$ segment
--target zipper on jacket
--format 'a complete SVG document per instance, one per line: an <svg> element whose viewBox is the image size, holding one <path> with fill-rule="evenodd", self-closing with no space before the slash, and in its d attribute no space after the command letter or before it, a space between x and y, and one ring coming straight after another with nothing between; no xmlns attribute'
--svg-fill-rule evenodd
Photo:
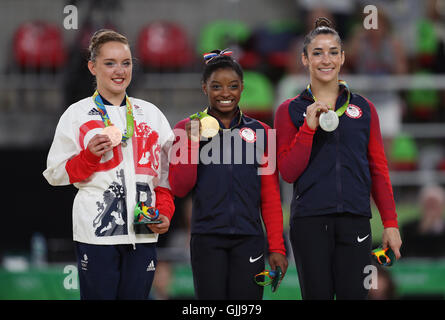
<svg viewBox="0 0 445 320"><path fill-rule="evenodd" d="M234 191L233 182L233 167L234 151L233 144L234 142L232 138L230 138L230 153L231 151L230 158L231 156L230 163L228 166L228 173L230 181L228 192L229 196L229 200L230 206L229 204L230 222L230 229L229 233L234 234L236 230L235 229L235 223L236 217L235 212L233 195ZM231 135L233 127L232 129L225 129L223 130L223 134L227 134ZM224 151L224 145L223 147L223 153Z"/></svg>
<svg viewBox="0 0 445 320"><path fill-rule="evenodd" d="M127 229L128 237L130 242L133 246L133 250L136 250L136 238L133 225L132 226L133 218L133 212L134 208L132 208L128 205L130 201L128 195L136 195L135 185L136 181L129 181L131 174L135 174L135 168L133 156L134 152L133 151L134 146L133 143L133 136L130 141L127 142L127 146L122 148L123 159L128 159L128 161L124 161L124 174L126 182L126 195L127 217Z"/></svg>

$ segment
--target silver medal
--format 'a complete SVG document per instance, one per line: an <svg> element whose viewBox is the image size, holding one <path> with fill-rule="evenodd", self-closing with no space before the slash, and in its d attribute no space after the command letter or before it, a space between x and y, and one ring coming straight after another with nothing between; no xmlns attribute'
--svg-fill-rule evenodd
<svg viewBox="0 0 445 320"><path fill-rule="evenodd" d="M319 118L319 122L320 126L324 131L329 132L333 131L338 127L339 121L339 117L334 111L330 110L326 113L322 113Z"/></svg>

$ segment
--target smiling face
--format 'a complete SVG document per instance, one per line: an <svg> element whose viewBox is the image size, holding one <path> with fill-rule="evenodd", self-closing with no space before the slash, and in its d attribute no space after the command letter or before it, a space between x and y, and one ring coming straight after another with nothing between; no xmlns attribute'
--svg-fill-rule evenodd
<svg viewBox="0 0 445 320"><path fill-rule="evenodd" d="M100 51L95 60L95 61L88 61L88 67L91 73L96 77L97 85L97 89L101 95L111 102L115 99L124 99L126 89L131 82L132 74L132 58L129 46L123 43L115 41L105 42L100 48Z"/></svg>
<svg viewBox="0 0 445 320"><path fill-rule="evenodd" d="M310 73L311 79L311 84L315 81L325 83L333 81L338 82L338 75L345 59L344 52L341 48L341 45L335 36L331 34L321 34L316 36L307 47L307 57L303 52L302 57L303 65L307 67Z"/></svg>
<svg viewBox="0 0 445 320"><path fill-rule="evenodd" d="M243 83L236 71L230 68L221 68L215 70L209 77L205 83L203 83L202 88L204 92L208 97L208 101L211 108L215 111L221 114L227 114L234 111L238 105L243 88Z"/></svg>

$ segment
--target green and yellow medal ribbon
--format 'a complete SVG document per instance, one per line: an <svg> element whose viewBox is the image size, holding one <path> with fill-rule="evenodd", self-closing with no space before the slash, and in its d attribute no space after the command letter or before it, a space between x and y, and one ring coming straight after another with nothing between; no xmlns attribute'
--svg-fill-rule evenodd
<svg viewBox="0 0 445 320"><path fill-rule="evenodd" d="M134 120L131 102L127 94L125 98L126 100L126 128L125 132L122 136L122 142L124 142L133 136L134 132ZM113 125L110 119L105 107L102 99L100 95L97 90L93 95L93 99L97 107L103 121L106 127Z"/></svg>
<svg viewBox="0 0 445 320"><path fill-rule="evenodd" d="M339 80L339 85L343 85L345 88L347 92L347 99L346 101L339 109L335 110L335 114L336 113L338 117L341 117L343 115L347 108L350 102L350 98L351 96L349 88L345 80ZM308 84L307 89L310 94L314 100L315 101L317 101L315 97L312 93L311 89L310 84Z"/></svg>

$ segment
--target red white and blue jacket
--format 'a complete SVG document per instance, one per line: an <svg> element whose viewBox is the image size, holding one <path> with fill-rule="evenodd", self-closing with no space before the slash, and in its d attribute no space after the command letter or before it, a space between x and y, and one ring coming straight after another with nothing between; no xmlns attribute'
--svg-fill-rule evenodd
<svg viewBox="0 0 445 320"><path fill-rule="evenodd" d="M59 120L48 156L46 170L42 173L49 183L54 186L73 184L78 190L73 205L73 240L85 243L103 245L128 244L157 242L158 236L143 226L133 224L133 211L138 201L143 201L152 206L156 206L162 214L171 219L175 209L172 195L168 182L168 158L174 135L166 118L156 106L146 101L130 97L134 119L134 134L125 147L120 144L99 158L89 151L88 144L93 136L102 132L104 124L92 96L77 102L68 107ZM125 99L121 106L114 106L102 97L107 112L115 125L123 132L126 128L126 116Z"/></svg>
<svg viewBox="0 0 445 320"><path fill-rule="evenodd" d="M274 124L277 136L277 162L279 171L282 177L286 182L293 183L294 187L291 209L291 216L309 216L339 213L349 213L371 217L370 196L372 195L379 211L384 227L397 227L397 217L393 193L381 136L378 116L374 105L368 100L360 95L351 93L351 99L348 107L345 112L340 118L338 128L331 132L326 132L318 127L315 131L308 127L305 117L306 108L315 101L307 89L298 96L283 102L276 112ZM347 90L342 86L335 106L338 108L344 104L347 98Z"/></svg>
<svg viewBox="0 0 445 320"><path fill-rule="evenodd" d="M285 254L283 235L283 219L278 179L278 172L275 165L267 174L259 174L259 168L266 167L267 149L266 143L270 127L239 112L232 122L229 129L220 129L219 134L210 139L193 142L186 138L181 140L180 133L185 133L185 124L191 120L187 118L178 123L175 127L176 138L172 148L172 158L170 162L169 181L174 196L183 197L192 191L192 201L193 205L191 230L192 234L254 235L263 235L262 219L266 228L269 247L269 251ZM181 157L181 152L186 152L187 161L174 161ZM219 119L220 128L225 128ZM275 161L275 152L270 161Z"/></svg>

